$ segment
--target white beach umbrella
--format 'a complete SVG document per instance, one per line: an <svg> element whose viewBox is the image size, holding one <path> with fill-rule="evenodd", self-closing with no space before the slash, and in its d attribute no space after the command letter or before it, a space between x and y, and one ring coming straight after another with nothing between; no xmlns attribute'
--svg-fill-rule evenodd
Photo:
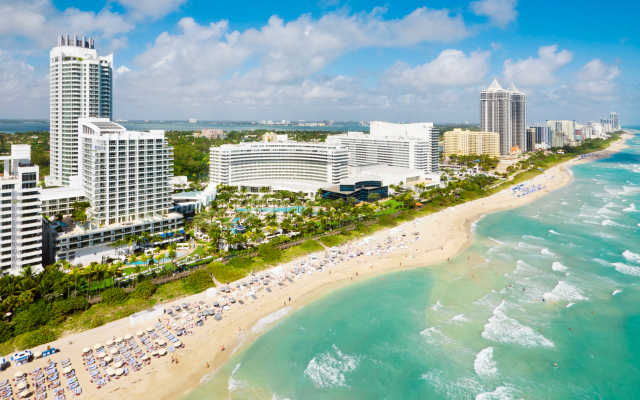
<svg viewBox="0 0 640 400"><path fill-rule="evenodd" d="M117 369L117 368L121 368L123 366L123 362L121 361L117 361L119 362L114 363L113 367Z"/></svg>
<svg viewBox="0 0 640 400"><path fill-rule="evenodd" d="M115 355L119 353L118 349L111 349L110 352L113 355Z"/></svg>
<svg viewBox="0 0 640 400"><path fill-rule="evenodd" d="M104 346L101 345L103 344L97 343L94 347L94 349L98 350L99 349Z"/></svg>
<svg viewBox="0 0 640 400"><path fill-rule="evenodd" d="M121 375L124 373L124 369L123 368L119 368L115 370L116 374L116 375L120 376Z"/></svg>
<svg viewBox="0 0 640 400"><path fill-rule="evenodd" d="M145 333L141 330L140 330L136 332L136 335L139 336L143 336L144 334Z"/></svg>
<svg viewBox="0 0 640 400"><path fill-rule="evenodd" d="M26 388L27 387L27 383L25 382L21 382L17 384L16 388L20 390L22 390Z"/></svg>
<svg viewBox="0 0 640 400"><path fill-rule="evenodd" d="M19 377L21 377L27 374L22 371L18 371L13 375L18 378Z"/></svg>
<svg viewBox="0 0 640 400"><path fill-rule="evenodd" d="M86 347L82 349L82 352L84 353L88 353L92 350L88 347Z"/></svg>

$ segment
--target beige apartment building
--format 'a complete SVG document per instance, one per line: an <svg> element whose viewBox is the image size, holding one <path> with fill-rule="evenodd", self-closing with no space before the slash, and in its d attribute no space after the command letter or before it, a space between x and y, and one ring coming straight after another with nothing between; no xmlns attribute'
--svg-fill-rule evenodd
<svg viewBox="0 0 640 400"><path fill-rule="evenodd" d="M493 132L477 132L456 128L452 131L444 132L444 156L448 157L452 155L487 155L493 157L500 157L500 134Z"/></svg>

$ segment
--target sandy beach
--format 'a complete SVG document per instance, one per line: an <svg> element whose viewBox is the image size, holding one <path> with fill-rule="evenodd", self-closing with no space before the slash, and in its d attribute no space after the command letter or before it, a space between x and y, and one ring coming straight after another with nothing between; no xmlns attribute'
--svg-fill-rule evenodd
<svg viewBox="0 0 640 400"><path fill-rule="evenodd" d="M262 331L253 329L261 318L260 326L278 316L284 316L288 311L278 311L287 307L290 312L342 287L381 274L392 271L438 264L460 253L473 241L472 224L484 215L529 203L554 190L567 186L572 180L571 166L608 156L625 148L624 140L633 136L626 133L606 150L563 163L524 183L525 186L541 185L542 189L524 196L513 196L510 188L489 197L466 203L422 218L421 224L410 221L398 226L407 234L407 240L413 239L411 233L419 230L420 241L408 244L409 249L399 249L381 256L360 256L333 266L328 270L308 275L271 292L259 291L256 300L232 306L221 321L207 320L202 328L194 328L196 335L179 338L186 346L163 358L152 358L150 365L97 389L90 381L90 376L82 364L81 349L103 343L115 336L124 336L153 325L157 320L131 325L128 317L95 329L63 337L49 345L60 350L56 355L18 367L12 366L0 374L0 380L12 379L16 370L31 371L37 367L43 367L49 359L58 362L69 357L84 393L79 398L89 399L130 398L141 400L178 399L205 382L215 371L227 361L236 348L248 346ZM168 306L202 300L203 293L164 303ZM372 234L380 240L389 236L389 229ZM281 266L285 271L301 261L297 260ZM42 351L47 346L40 346L32 351ZM53 398L53 391L47 390L48 398ZM171 355L177 358L177 363L171 363ZM216 297L206 302L218 301ZM72 396L66 391L67 399Z"/></svg>

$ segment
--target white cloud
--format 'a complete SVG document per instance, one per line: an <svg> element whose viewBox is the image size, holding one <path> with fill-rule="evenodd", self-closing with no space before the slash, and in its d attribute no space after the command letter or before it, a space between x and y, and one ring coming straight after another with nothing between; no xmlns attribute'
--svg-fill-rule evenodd
<svg viewBox="0 0 640 400"><path fill-rule="evenodd" d="M557 45L539 47L538 54L538 58L530 57L526 59L521 59L516 62L510 59L506 60L503 65L504 67L503 74L507 82L512 82L522 85L551 85L557 83L557 79L553 74L572 60L573 54L567 50L557 51Z"/></svg>
<svg viewBox="0 0 640 400"><path fill-rule="evenodd" d="M510 23L516 20L518 13L516 10L517 0L480 0L476 1L471 1L470 6L471 10L477 15L487 17L496 25L503 28L507 27Z"/></svg>
<svg viewBox="0 0 640 400"><path fill-rule="evenodd" d="M153 19L157 19L177 10L177 9L188 0L119 0L117 1L129 10L134 18L139 19L149 17Z"/></svg>
<svg viewBox="0 0 640 400"><path fill-rule="evenodd" d="M131 69L123 65L116 69L116 72L119 74L121 74L132 71L131 70Z"/></svg>
<svg viewBox="0 0 640 400"><path fill-rule="evenodd" d="M62 12L55 9L49 0L26 0L22 1L0 2L0 43L10 43L20 37L31 39L43 49L55 45L57 35L61 34L80 35L88 36L96 33L107 38L111 38L119 34L128 32L134 28L134 24L126 20L122 15L112 12L106 8L97 13L79 10L75 8L68 8Z"/></svg>
<svg viewBox="0 0 640 400"><path fill-rule="evenodd" d="M296 104L300 102L315 102L321 99L332 102L352 96L346 89L354 90L355 81L344 77L321 77L316 75L341 55L366 47L387 47L408 46L427 41L446 42L462 39L469 34L461 17L446 10L435 10L420 8L402 18L390 20L383 19L384 9L378 8L369 13L346 14L344 10L328 13L316 20L307 13L292 21L286 22L276 16L271 17L266 25L241 31L230 31L227 21L220 21L201 26L191 18L182 18L178 24L179 32L175 34L164 32L157 37L154 43L134 60L135 70L121 75L118 92L125 101L137 104L171 96L185 97L183 107L202 106L202 93L208 93L205 98L213 102L244 102L259 99L265 104Z"/></svg>
<svg viewBox="0 0 640 400"><path fill-rule="evenodd" d="M596 98L603 96L608 96L600 99L608 99L611 94L615 92L615 80L622 74L618 67L605 64L601 59L594 59L582 67L575 75L576 79L573 85L574 90L582 94L592 95Z"/></svg>
<svg viewBox="0 0 640 400"><path fill-rule="evenodd" d="M437 58L430 62L411 69L405 62L398 62L386 72L385 79L389 85L406 86L425 90L433 86L460 86L478 84L489 70L488 60L490 56L490 51L483 51L471 52L469 56L460 50L446 49Z"/></svg>
<svg viewBox="0 0 640 400"><path fill-rule="evenodd" d="M7 51L0 49L0 94L0 110L13 110L12 115L4 115L4 117L17 118L32 118L35 116L42 115L47 109L49 92L48 91L48 79L44 79L38 76L35 71L34 67L24 62L14 60Z"/></svg>

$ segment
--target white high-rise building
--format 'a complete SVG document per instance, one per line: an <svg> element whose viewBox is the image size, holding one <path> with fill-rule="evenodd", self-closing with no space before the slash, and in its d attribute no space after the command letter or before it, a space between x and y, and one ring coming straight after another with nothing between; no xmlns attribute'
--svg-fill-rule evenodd
<svg viewBox="0 0 640 400"><path fill-rule="evenodd" d="M526 95L518 90L513 84L506 90L501 87L495 78L491 85L485 90L481 91L480 97L481 131L490 132L497 132L500 136L500 153L503 155L509 155L512 147L518 147L523 151L528 151L533 149L527 149L526 140Z"/></svg>
<svg viewBox="0 0 640 400"><path fill-rule="evenodd" d="M610 117L609 119L612 126L612 129L615 131L620 130L619 116L618 113L614 112L612 112L610 113Z"/></svg>
<svg viewBox="0 0 640 400"><path fill-rule="evenodd" d="M182 236L166 233L181 228L183 219L181 214L169 211L173 208L169 181L173 174L173 149L165 142L164 131L139 132L130 131L106 118L82 118L78 120L80 143L79 177L71 180L75 186L79 180L89 206L85 212L87 218L79 221L68 215L61 221L46 221L45 257L49 263L64 259L85 264L94 261L100 262L106 257L116 257L115 250L110 244L128 234L139 235L144 232L165 235L163 241L173 241ZM59 189L43 189L43 197L61 199L48 193ZM78 196L77 191L69 190L70 195Z"/></svg>
<svg viewBox="0 0 640 400"><path fill-rule="evenodd" d="M370 133L356 132L349 132L345 134L333 135L327 138L326 143L347 146L349 153L349 163L350 167L372 164L385 164L389 166L416 169L426 173L437 172L439 155L438 146L438 131L432 123L396 124L376 121L371 121L370 126Z"/></svg>
<svg viewBox="0 0 640 400"><path fill-rule="evenodd" d="M58 39L58 45L51 50L50 57L50 175L44 178L47 186L69 186L71 177L78 175L78 118L99 117L111 119L113 110L112 97L113 55L99 57L92 39L65 36L61 35Z"/></svg>
<svg viewBox="0 0 640 400"><path fill-rule="evenodd" d="M42 271L42 231L40 191L36 185L39 179L39 167L30 162L30 145L11 145L11 156L0 156L0 162L4 160L4 174L0 179L0 265L1 273L17 275L29 264L37 272Z"/></svg>

